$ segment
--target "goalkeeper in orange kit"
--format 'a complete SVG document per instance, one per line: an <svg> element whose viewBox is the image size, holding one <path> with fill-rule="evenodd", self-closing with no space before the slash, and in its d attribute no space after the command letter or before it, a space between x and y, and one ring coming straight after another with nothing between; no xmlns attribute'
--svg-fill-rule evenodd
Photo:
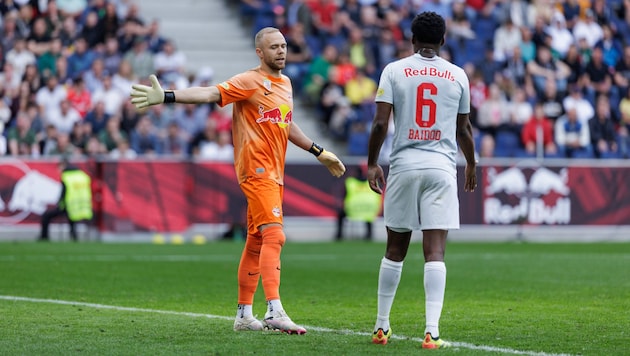
<svg viewBox="0 0 630 356"><path fill-rule="evenodd" d="M155 76L150 76L151 86L133 85L131 94L132 102L138 109L162 103L216 103L221 106L233 103L233 125L234 163L238 182L247 199L247 237L238 269L238 306L234 327L235 331L272 329L294 334L305 334L306 330L292 321L286 313L280 299L279 289L281 268L280 263L281 250L285 240L282 206L285 159L288 141L313 154L336 177L340 177L346 172L343 163L331 152L327 151L307 137L293 120L292 86L289 78L281 73L286 63L287 45L284 37L277 28L264 28L255 35L256 53L260 60L260 66L234 76L230 79L215 86L190 88L164 92ZM252 307L254 295L261 277L267 304L267 311L263 320L258 320L253 316Z"/></svg>

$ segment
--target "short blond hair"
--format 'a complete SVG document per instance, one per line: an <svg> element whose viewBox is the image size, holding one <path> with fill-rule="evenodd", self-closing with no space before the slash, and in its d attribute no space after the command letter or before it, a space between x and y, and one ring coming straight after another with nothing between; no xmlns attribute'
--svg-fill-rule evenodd
<svg viewBox="0 0 630 356"><path fill-rule="evenodd" d="M255 36L255 47L260 49L260 45L264 36L270 33L279 32L280 32L280 30L276 28L272 27L266 27L260 30L259 30Z"/></svg>

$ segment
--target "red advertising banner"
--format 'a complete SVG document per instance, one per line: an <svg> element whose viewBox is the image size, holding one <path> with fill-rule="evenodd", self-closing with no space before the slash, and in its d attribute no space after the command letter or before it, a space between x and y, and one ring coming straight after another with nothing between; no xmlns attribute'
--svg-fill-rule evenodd
<svg viewBox="0 0 630 356"><path fill-rule="evenodd" d="M97 225L101 231L116 232L183 232L195 224L210 224L244 222L246 218L246 201L237 183L232 164L194 161L137 160L133 161L78 161L74 163L92 176ZM597 166L507 165L485 165L479 168L479 188L473 193L460 192L461 224L481 225L630 225L630 186L624 181L630 174L630 166L606 166L598 161ZM5 158L0 161L0 227L20 224L38 224L42 213L57 202L61 187L56 162L20 160ZM283 209L286 217L335 217L342 203L343 179L335 179L318 163L308 164L288 164L286 168ZM463 186L463 166L458 173L459 187ZM347 174L351 174L356 167L349 164Z"/></svg>

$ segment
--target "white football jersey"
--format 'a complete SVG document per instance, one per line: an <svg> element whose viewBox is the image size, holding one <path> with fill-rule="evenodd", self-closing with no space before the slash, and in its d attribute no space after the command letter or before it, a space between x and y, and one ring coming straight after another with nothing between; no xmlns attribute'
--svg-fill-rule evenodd
<svg viewBox="0 0 630 356"><path fill-rule="evenodd" d="M443 169L455 174L456 170L457 143L456 138L457 115L470 113L470 93L468 77L463 69L439 57L427 58L415 54L389 64L383 69L375 101L393 104L393 118L395 129L390 162L390 172L427 168Z"/></svg>

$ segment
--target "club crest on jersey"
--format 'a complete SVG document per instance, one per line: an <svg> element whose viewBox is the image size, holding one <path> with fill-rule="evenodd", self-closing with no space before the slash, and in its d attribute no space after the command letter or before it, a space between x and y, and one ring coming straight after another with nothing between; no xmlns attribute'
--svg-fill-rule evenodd
<svg viewBox="0 0 630 356"><path fill-rule="evenodd" d="M263 86L267 91L271 91L271 88L272 84L270 80L268 79L264 79L263 82Z"/></svg>
<svg viewBox="0 0 630 356"><path fill-rule="evenodd" d="M272 214L276 217L280 217L281 215L281 211L279 207L275 206L276 207L272 208Z"/></svg>
<svg viewBox="0 0 630 356"><path fill-rule="evenodd" d="M286 104L282 104L277 107L270 110L265 111L263 106L259 106L259 111L260 117L256 119L256 122L260 124L260 123L269 122L275 124L282 128L286 128L292 121L292 112L290 106Z"/></svg>

